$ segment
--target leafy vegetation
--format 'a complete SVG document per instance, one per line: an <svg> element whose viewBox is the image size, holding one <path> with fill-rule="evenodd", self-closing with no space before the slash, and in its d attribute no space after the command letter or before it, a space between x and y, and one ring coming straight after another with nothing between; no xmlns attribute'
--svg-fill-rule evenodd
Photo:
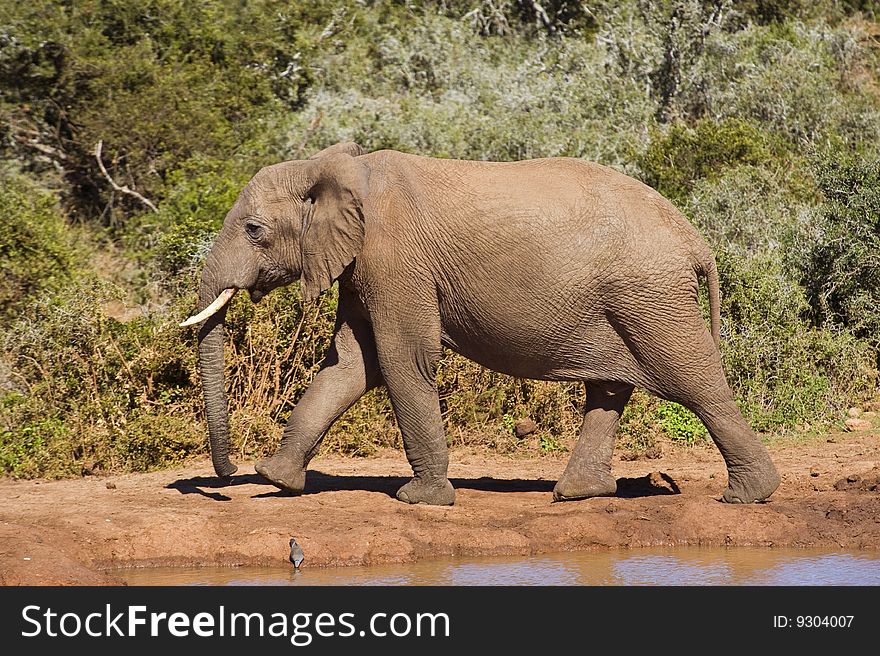
<svg viewBox="0 0 880 656"><path fill-rule="evenodd" d="M766 433L829 427L839 421L847 407L876 393L880 346L880 98L878 3L672 0L577 3L569 0L414 0L309 0L298 3L153 0L36 1L0 5L0 212L0 470L18 476L65 476L160 467L206 451L206 433L196 372L195 333L176 326L193 308L199 264L237 193L259 167L284 159L301 158L337 141L356 140L367 149L390 148L442 157L505 160L568 155L599 161L653 185L681 208L713 246L719 265L723 301L722 352L729 381L749 422ZM241 457L272 451L285 418L315 373L330 336L336 301L333 291L306 305L295 288L285 288L256 305L236 297L228 316L227 363L233 445ZM448 442L458 448L485 446L507 453L537 455L570 447L580 426L583 386L512 379L446 353L437 375ZM621 441L631 449L647 449L661 436L689 446L707 439L702 425L683 407L636 392L622 419ZM380 390L368 394L331 429L323 449L359 456L401 445L387 396ZM540 429L520 439L511 428L520 417L533 417Z"/></svg>

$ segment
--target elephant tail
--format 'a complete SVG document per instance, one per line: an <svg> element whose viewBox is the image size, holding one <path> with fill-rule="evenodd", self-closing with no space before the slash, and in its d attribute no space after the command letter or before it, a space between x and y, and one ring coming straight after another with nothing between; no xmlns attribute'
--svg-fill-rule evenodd
<svg viewBox="0 0 880 656"><path fill-rule="evenodd" d="M720 347L720 294L718 272L714 258L709 252L708 256L699 261L695 267L698 274L705 276L707 283L709 297L711 333L716 347Z"/></svg>

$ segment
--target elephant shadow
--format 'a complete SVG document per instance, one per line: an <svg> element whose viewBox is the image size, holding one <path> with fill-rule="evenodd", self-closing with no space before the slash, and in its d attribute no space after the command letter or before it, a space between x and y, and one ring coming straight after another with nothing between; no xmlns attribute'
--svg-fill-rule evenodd
<svg viewBox="0 0 880 656"><path fill-rule="evenodd" d="M310 470L307 475L306 484L303 496L333 491L359 491L383 493L394 498L398 489L408 481L410 477L392 476L365 476L329 474L318 470ZM246 484L270 487L272 491L256 494L252 498L266 498L296 496L289 492L279 489L258 474L245 474L226 477L209 477L203 476L177 480L168 484L165 488L178 490L181 494L198 494L217 501L228 501L232 498L215 490ZM540 479L505 479L482 477L478 478L449 478L455 489L467 489L480 491L505 493L516 492L536 492L551 493L556 481ZM619 498L635 498L661 495L680 494L680 489L674 480L665 473L659 473L659 482L656 474L633 478L617 478L617 492L615 496Z"/></svg>
<svg viewBox="0 0 880 656"><path fill-rule="evenodd" d="M211 492L206 490L225 488L240 485L252 484L263 485L271 485L268 481L258 474L247 474L223 477L217 476L200 476L176 480L166 485L165 489L173 489L183 494L198 494L217 501L231 501L231 497L219 492Z"/></svg>

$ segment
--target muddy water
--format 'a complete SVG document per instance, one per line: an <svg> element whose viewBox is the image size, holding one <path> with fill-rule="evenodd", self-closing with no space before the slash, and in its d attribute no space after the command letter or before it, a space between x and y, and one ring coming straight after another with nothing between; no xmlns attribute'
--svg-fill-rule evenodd
<svg viewBox="0 0 880 656"><path fill-rule="evenodd" d="M308 568L307 559L298 573L292 567L266 568L180 568L132 569L119 572L129 585L429 585L456 586L479 585L845 585L880 585L880 552L822 552L805 550L745 548L669 548L591 552L572 552L531 557L475 558L422 561L414 564L335 568Z"/></svg>

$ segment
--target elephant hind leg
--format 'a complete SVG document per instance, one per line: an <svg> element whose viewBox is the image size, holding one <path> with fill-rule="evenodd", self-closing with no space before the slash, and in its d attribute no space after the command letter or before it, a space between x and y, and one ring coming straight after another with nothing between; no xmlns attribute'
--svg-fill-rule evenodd
<svg viewBox="0 0 880 656"><path fill-rule="evenodd" d="M728 486L722 498L724 502L745 503L763 501L775 491L781 480L767 450L739 411L723 371L720 354L699 313L694 309L693 313L682 312L677 321L667 323L662 327L642 323L637 329L632 323L621 333L642 369L648 390L663 398L679 403L694 412L706 427L724 459L728 470Z"/></svg>
<svg viewBox="0 0 880 656"><path fill-rule="evenodd" d="M616 492L616 481L611 472L611 460L620 416L633 391L633 385L608 382L588 382L586 386L586 400L585 415L580 431L580 436L563 474L554 488L553 495L555 501L573 500L601 496L613 496Z"/></svg>
<svg viewBox="0 0 880 656"><path fill-rule="evenodd" d="M728 486L723 495L722 500L729 503L750 503L764 501L776 490L780 483L780 478L767 450L741 414L734 401L731 393L730 398L722 401L701 399L695 402L684 399L678 401L693 411L704 423L723 456L728 470Z"/></svg>

